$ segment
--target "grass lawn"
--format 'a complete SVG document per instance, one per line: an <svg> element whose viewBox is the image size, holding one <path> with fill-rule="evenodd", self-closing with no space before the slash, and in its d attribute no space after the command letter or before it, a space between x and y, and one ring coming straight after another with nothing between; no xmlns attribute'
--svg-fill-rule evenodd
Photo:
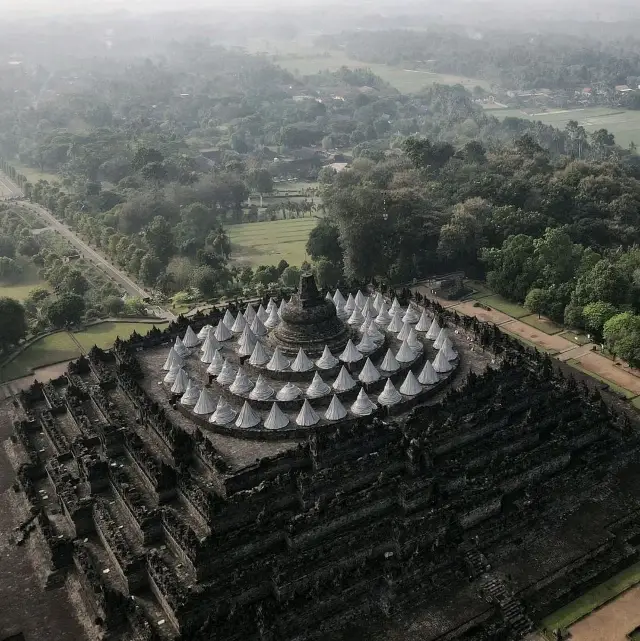
<svg viewBox="0 0 640 641"><path fill-rule="evenodd" d="M77 345L67 332L59 332L38 340L7 365L1 372L0 377L4 381L29 375L32 369L79 357L80 351Z"/></svg>
<svg viewBox="0 0 640 641"><path fill-rule="evenodd" d="M592 341L583 333L579 333L573 330L569 330L562 333L561 336L569 340L577 345L584 345Z"/></svg>
<svg viewBox="0 0 640 641"><path fill-rule="evenodd" d="M585 594L544 619L541 623L541 627L551 630L558 628L564 629L571 625L605 603L616 597L626 590L640 582L640 562L638 562L596 587L591 589Z"/></svg>
<svg viewBox="0 0 640 641"><path fill-rule="evenodd" d="M37 287L48 287L47 283L39 278L37 268L33 263L27 262L23 264L24 271L21 278L18 283L8 285L0 284L0 297L10 297L21 301L25 300L30 292Z"/></svg>
<svg viewBox="0 0 640 641"><path fill-rule="evenodd" d="M43 172L35 168L22 165L12 161L11 163L19 173L25 175L28 181L34 184L39 180L46 180L50 183L54 181L61 181L61 176L47 172Z"/></svg>
<svg viewBox="0 0 640 641"><path fill-rule="evenodd" d="M640 144L640 111L611 108L591 107L589 108L530 113L517 109L494 110L492 114L499 118L516 117L550 124L561 129L565 127L569 120L576 120L589 132L604 128L615 135L616 143L626 148L631 141Z"/></svg>
<svg viewBox="0 0 640 641"><path fill-rule="evenodd" d="M276 265L283 259L293 266L300 266L307 257L305 247L310 233L317 223L316 217L287 220L281 220L235 225L229 225L226 229L230 237L232 245L232 257L235 262L253 266L264 265Z"/></svg>
<svg viewBox="0 0 640 641"><path fill-rule="evenodd" d="M615 392L629 399L636 397L636 393L621 387L589 370L584 369L578 361L574 359L570 359L566 362L574 368L591 377L607 385Z"/></svg>
<svg viewBox="0 0 640 641"><path fill-rule="evenodd" d="M538 314L532 314L527 316L520 318L521 321L549 335L557 334L563 330L563 328L547 318L538 318ZM484 298L482 302L486 302Z"/></svg>
<svg viewBox="0 0 640 641"><path fill-rule="evenodd" d="M84 330L74 334L75 338L81 345L85 351L89 351L95 345L103 349L111 347L118 336L124 340L128 338L135 331L142 335L146 334L154 325L161 328L168 323L160 321L146 323L122 322L106 322L91 326Z"/></svg>
<svg viewBox="0 0 640 641"><path fill-rule="evenodd" d="M495 309L514 318L519 319L530 315L530 312L520 305L510 302L498 295L495 294L481 298L482 304Z"/></svg>

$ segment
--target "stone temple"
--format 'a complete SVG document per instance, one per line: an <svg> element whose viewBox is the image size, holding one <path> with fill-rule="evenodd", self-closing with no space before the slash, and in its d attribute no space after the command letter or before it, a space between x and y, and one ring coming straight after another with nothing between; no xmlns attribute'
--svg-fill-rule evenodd
<svg viewBox="0 0 640 641"><path fill-rule="evenodd" d="M72 364L64 376L21 393L10 408L14 432L5 449L17 471L14 506L23 519L16 536L38 570L43 589L73 594L73 607L89 639L277 641L331 640L502 641L521 639L547 615L637 560L640 541L640 440L635 420L615 397L604 398L594 381L574 378L564 366L527 349L495 327L452 313L408 290L319 293L312 277L305 276L292 299L234 304L116 344L111 352L98 349Z"/></svg>

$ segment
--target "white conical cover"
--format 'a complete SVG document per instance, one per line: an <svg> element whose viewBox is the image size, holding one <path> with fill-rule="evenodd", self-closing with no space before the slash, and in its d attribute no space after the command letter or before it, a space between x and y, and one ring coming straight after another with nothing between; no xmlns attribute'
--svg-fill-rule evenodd
<svg viewBox="0 0 640 641"><path fill-rule="evenodd" d="M274 308L277 312L277 306L273 298L271 296L270 298L266 308L267 316L271 314L271 313Z"/></svg>
<svg viewBox="0 0 640 641"><path fill-rule="evenodd" d="M344 305L345 312L349 314L351 314L356 307L355 301L354 298L351 293L350 293Z"/></svg>
<svg viewBox="0 0 640 641"><path fill-rule="evenodd" d="M358 416L363 416L371 414L376 407L375 403L373 403L363 389L361 388L356 401L352 404L350 409L352 413Z"/></svg>
<svg viewBox="0 0 640 641"><path fill-rule="evenodd" d="M234 380L229 389L232 393L240 395L246 394L253 389L254 384L253 383L248 376L240 366L237 372Z"/></svg>
<svg viewBox="0 0 640 641"><path fill-rule="evenodd" d="M404 340L408 339L410 331L411 331L411 326L408 322L404 321L403 320L403 325L401 330L400 331L397 336L398 340L404 341Z"/></svg>
<svg viewBox="0 0 640 641"><path fill-rule="evenodd" d="M333 298L330 293L331 292L327 292L327 293L325 296L325 300L327 301L335 304L333 300Z"/></svg>
<svg viewBox="0 0 640 641"><path fill-rule="evenodd" d="M369 384L377 381L381 378L380 374L369 358L367 359L358 377L358 378L362 383Z"/></svg>
<svg viewBox="0 0 640 641"><path fill-rule="evenodd" d="M371 297L366 298L361 310L362 313L365 318L368 316L371 318L376 317L377 313L373 305L373 302Z"/></svg>
<svg viewBox="0 0 640 641"><path fill-rule="evenodd" d="M316 371L312 382L307 389L306 392L307 397L313 399L322 397L327 395L330 393L331 389L328 384L324 382L324 381Z"/></svg>
<svg viewBox="0 0 640 641"><path fill-rule="evenodd" d="M249 363L254 366L263 366L269 361L270 357L261 342L257 341L255 345L254 349L249 360Z"/></svg>
<svg viewBox="0 0 640 641"><path fill-rule="evenodd" d="M280 350L279 346L276 346L273 354L267 365L267 369L271 371L284 371L288 368L290 363L288 359L284 356Z"/></svg>
<svg viewBox="0 0 640 641"><path fill-rule="evenodd" d="M200 348L203 353L207 351L209 345L211 345L214 350L220 349L220 344L216 338L214 334L213 328L211 328L207 333L203 340L204 341Z"/></svg>
<svg viewBox="0 0 640 641"><path fill-rule="evenodd" d="M382 327L386 327L392 320L391 316L388 311L386 303L384 300L381 306L375 319L376 324Z"/></svg>
<svg viewBox="0 0 640 641"><path fill-rule="evenodd" d="M418 322L420 317L418 313L412 305L410 304L407 309L403 317L403 322L408 323L414 324Z"/></svg>
<svg viewBox="0 0 640 641"><path fill-rule="evenodd" d="M201 392L197 402L193 410L194 413L200 415L210 414L214 412L216 407L216 401L211 391L206 387L204 387Z"/></svg>
<svg viewBox="0 0 640 641"><path fill-rule="evenodd" d="M205 349L201 358L201 362L206 363L211 363L214 358L217 352L216 345L219 349L219 344L215 338L211 335L207 337L204 345Z"/></svg>
<svg viewBox="0 0 640 641"><path fill-rule="evenodd" d="M374 351L377 347L372 338L366 333L364 333L361 340L357 346L357 350L362 353L370 353Z"/></svg>
<svg viewBox="0 0 640 641"><path fill-rule="evenodd" d="M431 362L427 360L421 372L418 377L418 382L424 385L431 385L436 384L439 380L438 374L435 371Z"/></svg>
<svg viewBox="0 0 640 641"><path fill-rule="evenodd" d="M249 356L252 354L257 342L257 338L251 329L248 325L246 325L240 338L238 342L238 354L241 356Z"/></svg>
<svg viewBox="0 0 640 641"><path fill-rule="evenodd" d="M339 398L334 394L332 399L327 410L324 414L325 419L328 421L341 421L347 414L347 410L344 409L344 405L341 403Z"/></svg>
<svg viewBox="0 0 640 641"><path fill-rule="evenodd" d="M263 306L261 302L256 313L256 315L263 323L267 320L269 316L269 312L267 312Z"/></svg>
<svg viewBox="0 0 640 641"><path fill-rule="evenodd" d="M247 323L247 324L251 324L255 318L256 316L256 312L253 307L251 303L248 303L244 313L244 317Z"/></svg>
<svg viewBox="0 0 640 641"><path fill-rule="evenodd" d="M392 303L391 307L389 311L391 315L401 310L401 306L397 297L395 297Z"/></svg>
<svg viewBox="0 0 640 641"><path fill-rule="evenodd" d="M395 372L400 369L400 365L397 360L391 349L389 348L386 353L385 357L380 365L380 369L386 372Z"/></svg>
<svg viewBox="0 0 640 641"><path fill-rule="evenodd" d="M276 396L277 400L282 401L291 401L301 397L303 394L301 389L297 386L291 382L287 382L277 393Z"/></svg>
<svg viewBox="0 0 640 641"><path fill-rule="evenodd" d="M396 355L396 360L400 363L410 363L416 359L416 355L414 351L410 348L406 340L404 340L399 350Z"/></svg>
<svg viewBox="0 0 640 641"><path fill-rule="evenodd" d="M274 389L269 386L267 382L261 374L257 380L255 386L249 395L252 400L263 401L267 400L273 397L275 393Z"/></svg>
<svg viewBox="0 0 640 641"><path fill-rule="evenodd" d="M217 382L221 385L226 386L231 384L235 380L235 376L236 372L234 367L228 359L225 359L222 370L221 371L217 378Z"/></svg>
<svg viewBox="0 0 640 641"><path fill-rule="evenodd" d="M167 373L164 378L164 383L173 384L175 381L181 368L181 365L175 364L171 368Z"/></svg>
<svg viewBox="0 0 640 641"><path fill-rule="evenodd" d="M288 425L289 419L287 415L283 413L277 404L277 402L273 402L271 409L268 416L264 422L264 427L267 429L282 429Z"/></svg>
<svg viewBox="0 0 640 641"><path fill-rule="evenodd" d="M441 329L435 317L432 322L426 335L426 338L429 340L435 341Z"/></svg>
<svg viewBox="0 0 640 641"><path fill-rule="evenodd" d="M296 423L300 426L306 427L314 425L319 422L320 418L312 407L306 398L302 407L296 418Z"/></svg>
<svg viewBox="0 0 640 641"><path fill-rule="evenodd" d="M218 342L223 342L231 339L233 335L228 327L223 321L219 321L219 322L214 333L214 336Z"/></svg>
<svg viewBox="0 0 640 641"><path fill-rule="evenodd" d="M181 395L185 393L189 382L189 378L187 374L184 369L180 368L173 384L171 388L171 393Z"/></svg>
<svg viewBox="0 0 640 641"><path fill-rule="evenodd" d="M180 400L180 404L187 406L194 406L197 402L200 395L200 391L196 384L191 380L189 380L186 391L182 396Z"/></svg>
<svg viewBox="0 0 640 641"><path fill-rule="evenodd" d="M448 333L446 328L442 328L438 334L433 344L434 349L440 349L443 345L445 340L448 336Z"/></svg>
<svg viewBox="0 0 640 641"><path fill-rule="evenodd" d="M333 301L337 308L339 306L343 306L346 304L346 300L343 296L339 289L336 289L336 290L333 297Z"/></svg>
<svg viewBox="0 0 640 641"><path fill-rule="evenodd" d="M429 318L425 310L423 310L419 320L415 328L418 332L426 332L429 330L430 324Z"/></svg>
<svg viewBox="0 0 640 641"><path fill-rule="evenodd" d="M384 341L384 335L381 333L376 324L372 322L369 325L367 329L367 334L373 341L378 343Z"/></svg>
<svg viewBox="0 0 640 641"><path fill-rule="evenodd" d="M363 356L356 348L351 339L349 339L343 351L339 357L340 361L346 363L350 363L357 362L362 360Z"/></svg>
<svg viewBox="0 0 640 641"><path fill-rule="evenodd" d="M399 332L403 329L404 325L403 321L401 320L402 314L400 313L394 313L392 317L390 324L387 326L387 330L391 332Z"/></svg>
<svg viewBox="0 0 640 641"><path fill-rule="evenodd" d="M182 358L178 356L177 352L176 352L174 347L172 346L170 350L166 360L162 368L163 370L167 371L171 369L175 365L182 365Z"/></svg>
<svg viewBox="0 0 640 641"><path fill-rule="evenodd" d="M235 320L231 328L231 331L237 334L241 334L247 325L246 319L241 312L238 312Z"/></svg>
<svg viewBox="0 0 640 641"><path fill-rule="evenodd" d="M248 401L245 401L243 406L235 422L236 427L241 428L249 428L254 427L260 423L261 419L259 414L254 411Z"/></svg>
<svg viewBox="0 0 640 641"><path fill-rule="evenodd" d="M224 360L221 355L220 351L215 350L214 356L206 372L214 376L218 376L221 372L224 365Z"/></svg>
<svg viewBox="0 0 640 641"><path fill-rule="evenodd" d="M236 416L236 412L227 402L223 397L220 397L217 404L216 409L209 419L209 422L219 425L225 425L234 420Z"/></svg>
<svg viewBox="0 0 640 641"><path fill-rule="evenodd" d="M415 396L421 392L422 392L422 388L415 377L415 376L411 370L409 370L406 376L404 381L399 389L400 393L406 396Z"/></svg>
<svg viewBox="0 0 640 641"><path fill-rule="evenodd" d="M450 338L446 337L444 340L441 348L447 360L451 361L455 360L458 356L458 354L454 348Z"/></svg>
<svg viewBox="0 0 640 641"><path fill-rule="evenodd" d="M350 325L360 325L364 322L364 318L359 308L355 307L350 316L347 322Z"/></svg>
<svg viewBox="0 0 640 641"><path fill-rule="evenodd" d="M331 387L338 392L342 392L347 391L352 389L356 386L356 382L354 380L350 375L344 366L343 366L340 371L338 376Z"/></svg>
<svg viewBox="0 0 640 641"><path fill-rule="evenodd" d="M233 327L235 320L229 309L227 309L222 320L222 321L229 330Z"/></svg>
<svg viewBox="0 0 640 641"><path fill-rule="evenodd" d="M434 370L438 373L446 373L452 371L455 367L449 362L441 348L438 352L433 362L433 366Z"/></svg>
<svg viewBox="0 0 640 641"><path fill-rule="evenodd" d="M201 341L205 341L214 328L210 325L208 324L204 326L203 326L197 335L198 337Z"/></svg>
<svg viewBox="0 0 640 641"><path fill-rule="evenodd" d="M359 329L361 333L366 333L366 332L368 328L371 323L371 318L369 318L365 317L363 322Z"/></svg>
<svg viewBox="0 0 640 641"><path fill-rule="evenodd" d="M407 338L407 343L412 350L419 352L423 350L424 346L418 337L417 333L413 327L411 327L409 334Z"/></svg>
<svg viewBox="0 0 640 641"><path fill-rule="evenodd" d="M178 356L182 358L186 357L189 353L187 348L184 345L180 337L177 335L174 346L174 349Z"/></svg>
<svg viewBox="0 0 640 641"><path fill-rule="evenodd" d="M366 298L363 293L359 290L358 290L356 295L354 299L356 306L362 309L366 301Z"/></svg>
<svg viewBox="0 0 640 641"><path fill-rule="evenodd" d="M325 345L322 355L316 362L316 366L321 369L330 369L336 366L340 361L332 354L327 345Z"/></svg>
<svg viewBox="0 0 640 641"><path fill-rule="evenodd" d="M297 372L305 372L309 371L314 368L314 363L307 356L301 346L295 359L291 365L291 370Z"/></svg>
<svg viewBox="0 0 640 641"><path fill-rule="evenodd" d="M282 317L282 315L285 309L286 303L284 299L284 297L281 301L281 302L278 309L279 316Z"/></svg>
<svg viewBox="0 0 640 641"><path fill-rule="evenodd" d="M387 379L383 392L378 396L378 403L382 405L389 406L396 404L402 401L402 397L393 384L391 379Z"/></svg>
<svg viewBox="0 0 640 641"><path fill-rule="evenodd" d="M278 325L280 321L280 317L278 313L277 307L275 305L271 310L267 319L264 323L264 326L268 329L272 329Z"/></svg>
<svg viewBox="0 0 640 641"><path fill-rule="evenodd" d="M379 292L377 292L373 301L373 306L377 313L378 312L379 312L384 302L384 299L383 295Z"/></svg>
<svg viewBox="0 0 640 641"><path fill-rule="evenodd" d="M269 332L260 318L257 314L253 321L251 325L251 330L255 336L264 336Z"/></svg>
<svg viewBox="0 0 640 641"><path fill-rule="evenodd" d="M339 319L344 321L348 319L350 317L350 313L346 310L344 305L342 304L341 304L336 307L336 314Z"/></svg>
<svg viewBox="0 0 640 641"><path fill-rule="evenodd" d="M187 348L193 348L200 344L200 340L190 325L189 325L185 333L183 340L183 345Z"/></svg>

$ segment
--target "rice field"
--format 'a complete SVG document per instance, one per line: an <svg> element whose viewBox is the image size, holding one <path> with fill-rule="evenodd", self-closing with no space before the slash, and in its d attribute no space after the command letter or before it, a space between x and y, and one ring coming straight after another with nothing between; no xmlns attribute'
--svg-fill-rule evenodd
<svg viewBox="0 0 640 641"><path fill-rule="evenodd" d="M563 110L554 110L531 113L518 109L496 109L491 111L492 115L499 118L514 117L535 121L539 121L563 129L570 120L575 120L589 132L595 131L603 128L614 134L617 144L626 148L630 142L634 142L640 146L640 111L609 108L595 108L590 108Z"/></svg>
<svg viewBox="0 0 640 641"><path fill-rule="evenodd" d="M280 220L227 226L226 230L230 236L232 247L232 259L237 263L255 267L261 265L276 265L283 259L293 266L299 266L308 258L306 252L306 245L310 232L316 226L318 218L312 217L295 219Z"/></svg>

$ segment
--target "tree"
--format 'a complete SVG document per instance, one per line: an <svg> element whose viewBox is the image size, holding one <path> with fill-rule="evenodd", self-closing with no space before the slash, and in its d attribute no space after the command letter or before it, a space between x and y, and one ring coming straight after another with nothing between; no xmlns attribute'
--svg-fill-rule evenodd
<svg viewBox="0 0 640 641"><path fill-rule="evenodd" d="M141 146L136 151L132 160L131 165L135 171L140 171L142 168L151 163L162 163L164 160L162 153L155 149L143 146Z"/></svg>
<svg viewBox="0 0 640 641"><path fill-rule="evenodd" d="M284 259L281 259L278 264L277 266L277 270L280 275L282 275L282 274L287 267L289 267L289 263Z"/></svg>
<svg viewBox="0 0 640 641"><path fill-rule="evenodd" d="M163 216L156 216L143 230L143 235L150 252L160 259L163 264L166 264L175 253L175 248L172 225Z"/></svg>
<svg viewBox="0 0 640 641"><path fill-rule="evenodd" d="M288 266L282 273L280 279L284 286L292 288L297 287L300 281L300 277L301 273L300 269L294 266Z"/></svg>
<svg viewBox="0 0 640 641"><path fill-rule="evenodd" d="M85 302L83 298L77 294L65 293L47 301L43 310L43 314L53 328L61 328L69 325L78 324L81 320L85 310Z"/></svg>
<svg viewBox="0 0 640 641"><path fill-rule="evenodd" d="M317 282L320 287L335 287L342 278L342 272L340 265L325 258L322 258L314 263L312 268Z"/></svg>
<svg viewBox="0 0 640 641"><path fill-rule="evenodd" d="M584 327L595 334L598 339L602 339L602 333L604 326L609 319L616 315L617 311L615 307L608 302L600 301L587 304L583 309Z"/></svg>
<svg viewBox="0 0 640 641"><path fill-rule="evenodd" d="M252 169L247 175L247 186L260 194L267 193L271 193L273 190L273 178L270 172L266 169Z"/></svg>
<svg viewBox="0 0 640 641"><path fill-rule="evenodd" d="M328 261L342 263L342 248L340 244L340 233L338 227L327 220L323 218L318 223L311 231L306 246L306 251L313 260L318 260L325 257Z"/></svg>
<svg viewBox="0 0 640 641"><path fill-rule="evenodd" d="M167 170L162 162L150 162L142 167L140 171L141 174L144 179L159 185L167 179Z"/></svg>
<svg viewBox="0 0 640 641"><path fill-rule="evenodd" d="M477 265L479 248L484 244L482 234L484 222L488 219L491 210L490 203L480 198L473 198L455 206L451 220L441 228L438 246L438 253L444 258L452 261L455 266L462 268L472 268Z"/></svg>
<svg viewBox="0 0 640 641"><path fill-rule="evenodd" d="M124 309L124 302L121 297L117 296L108 296L104 301L103 305L102 305L104 313L109 316L117 316L121 315Z"/></svg>
<svg viewBox="0 0 640 641"><path fill-rule="evenodd" d="M83 296L88 291L90 286L89 283L82 273L77 269L71 269L63 279L59 286L59 289L66 292Z"/></svg>
<svg viewBox="0 0 640 641"><path fill-rule="evenodd" d="M140 264L139 277L145 285L153 285L163 270L163 263L153 254L147 252L141 260Z"/></svg>
<svg viewBox="0 0 640 641"><path fill-rule="evenodd" d="M0 257L14 258L16 253L16 248L14 240L10 237L3 234L0 238Z"/></svg>
<svg viewBox="0 0 640 641"><path fill-rule="evenodd" d="M636 367L640 365L640 317L630 312L626 312L614 316L607 321L604 325L603 335L607 347L614 356L618 356L629 363L631 366Z"/></svg>
<svg viewBox="0 0 640 641"><path fill-rule="evenodd" d="M18 301L7 297L2 297L0 300L0 318L3 320L0 323L0 348L4 351L8 348L16 344L25 337L27 330L27 325L25 309Z"/></svg>
<svg viewBox="0 0 640 641"><path fill-rule="evenodd" d="M0 282L11 283L16 281L23 271L22 266L12 259L7 257L0 257Z"/></svg>
<svg viewBox="0 0 640 641"><path fill-rule="evenodd" d="M538 319L545 310L548 296L546 290L541 288L532 288L526 296L524 303L525 308L534 313L538 314Z"/></svg>
<svg viewBox="0 0 640 641"><path fill-rule="evenodd" d="M218 292L219 284L219 280L218 273L211 267L204 265L202 265L193 270L191 281L191 286L199 290L203 297L208 298L212 298Z"/></svg>

